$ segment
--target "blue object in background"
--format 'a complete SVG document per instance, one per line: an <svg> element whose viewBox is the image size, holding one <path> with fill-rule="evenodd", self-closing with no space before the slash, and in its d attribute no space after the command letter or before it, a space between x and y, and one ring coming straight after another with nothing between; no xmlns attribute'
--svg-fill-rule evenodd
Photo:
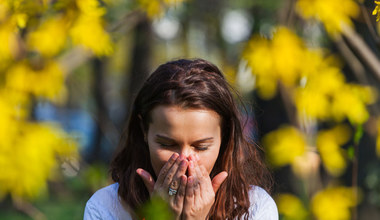
<svg viewBox="0 0 380 220"><path fill-rule="evenodd" d="M48 102L38 102L34 109L34 115L36 120L41 121L50 121L57 122L67 133L73 134L74 138L78 140L82 154L87 155L91 148L94 144L94 137L96 130L96 123L88 112L84 110L80 109L74 109L60 108L55 106Z"/></svg>

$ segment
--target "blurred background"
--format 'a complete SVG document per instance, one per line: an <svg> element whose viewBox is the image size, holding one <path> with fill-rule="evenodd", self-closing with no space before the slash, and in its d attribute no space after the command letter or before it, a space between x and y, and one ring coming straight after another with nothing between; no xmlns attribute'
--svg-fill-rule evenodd
<svg viewBox="0 0 380 220"><path fill-rule="evenodd" d="M177 58L201 58L211 61L221 68L229 81L240 93L247 110L244 114L246 121L245 132L261 144L267 162L273 173L276 182L272 194L279 208L280 219L291 220L380 219L380 104L378 99L380 78L380 1L366 0L151 0L1 0L0 5L0 219L82 219L85 203L96 190L111 183L108 171L108 165L116 148L134 96L147 76L160 64Z"/></svg>

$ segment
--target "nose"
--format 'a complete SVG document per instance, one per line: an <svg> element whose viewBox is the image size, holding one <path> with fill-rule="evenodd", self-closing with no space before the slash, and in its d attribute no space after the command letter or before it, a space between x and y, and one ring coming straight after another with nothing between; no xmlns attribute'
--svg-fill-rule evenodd
<svg viewBox="0 0 380 220"><path fill-rule="evenodd" d="M181 155L183 155L186 159L190 159L189 158L190 155L194 155L194 152L191 147L187 146L183 146L185 147L182 147L179 153Z"/></svg>

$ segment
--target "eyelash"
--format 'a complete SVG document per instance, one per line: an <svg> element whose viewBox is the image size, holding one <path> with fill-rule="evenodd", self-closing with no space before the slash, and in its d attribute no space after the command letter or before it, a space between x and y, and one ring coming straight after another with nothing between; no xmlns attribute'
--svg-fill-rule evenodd
<svg viewBox="0 0 380 220"><path fill-rule="evenodd" d="M194 148L198 151L205 151L209 149L210 145L199 145ZM176 146L176 144L168 144L158 143L161 147L168 148L170 148Z"/></svg>

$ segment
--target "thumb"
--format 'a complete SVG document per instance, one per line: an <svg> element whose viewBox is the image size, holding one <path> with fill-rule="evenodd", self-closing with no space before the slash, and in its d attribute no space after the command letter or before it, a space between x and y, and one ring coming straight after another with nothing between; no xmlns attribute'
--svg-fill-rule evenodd
<svg viewBox="0 0 380 220"><path fill-rule="evenodd" d="M150 195L153 191L155 182L153 178L152 177L149 172L145 171L144 169L138 168L136 171L136 172L142 179L145 185L148 190L148 191Z"/></svg>
<svg viewBox="0 0 380 220"><path fill-rule="evenodd" d="M228 174L226 171L222 171L222 172L216 175L212 180L212 186L215 194L217 192L220 186L225 180L227 178Z"/></svg>

